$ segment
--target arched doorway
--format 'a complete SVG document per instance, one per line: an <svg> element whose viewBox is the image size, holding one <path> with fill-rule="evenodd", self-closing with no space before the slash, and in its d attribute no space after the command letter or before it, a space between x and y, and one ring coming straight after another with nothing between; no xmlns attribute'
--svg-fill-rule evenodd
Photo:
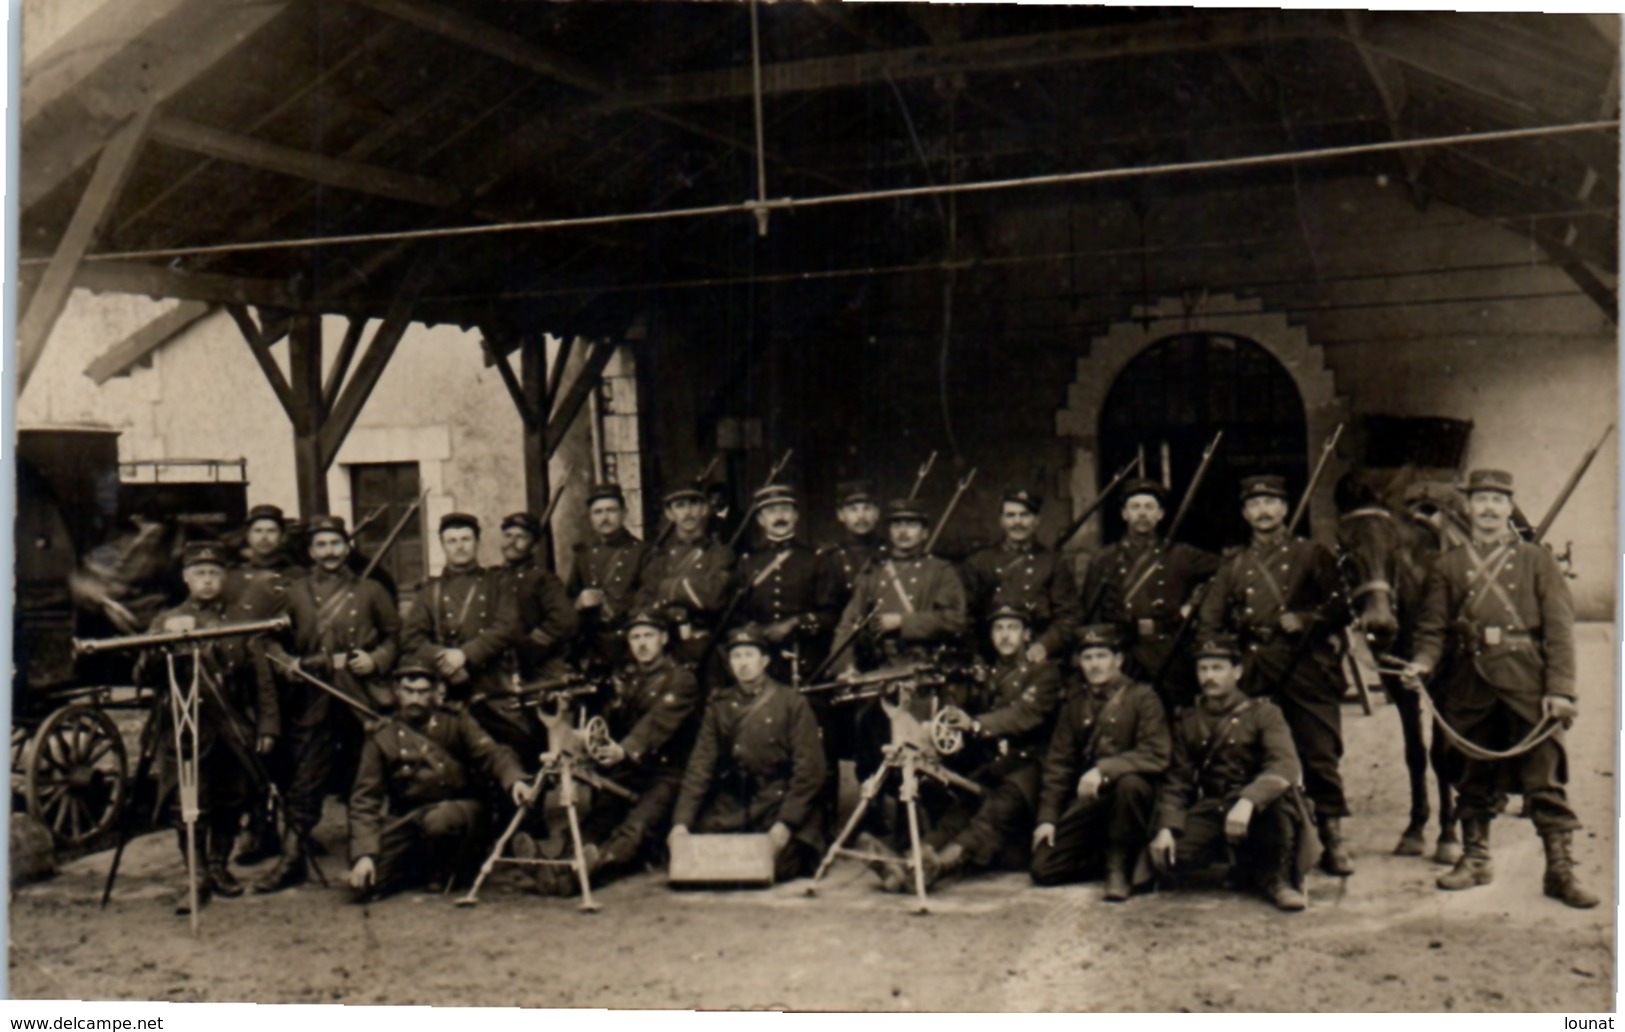
<svg viewBox="0 0 1625 1032"><path fill-rule="evenodd" d="M1240 515L1237 497L1241 477L1261 473L1283 474L1293 494L1302 491L1309 471L1306 415L1303 398L1290 372L1268 349L1245 337L1229 333L1191 332L1160 338L1132 359L1113 383L1100 411L1098 476L1102 485L1144 446L1147 476L1167 480L1172 484L1169 520L1200 463L1202 451L1220 428L1226 435L1179 535L1182 540L1211 551L1246 540L1248 530ZM1104 541L1116 540L1125 531L1117 504L1104 506L1102 526ZM1298 532L1309 533L1307 517Z"/></svg>

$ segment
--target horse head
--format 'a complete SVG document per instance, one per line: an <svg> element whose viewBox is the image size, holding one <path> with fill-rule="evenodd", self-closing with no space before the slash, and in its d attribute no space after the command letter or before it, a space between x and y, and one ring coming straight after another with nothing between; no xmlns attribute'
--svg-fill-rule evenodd
<svg viewBox="0 0 1625 1032"><path fill-rule="evenodd" d="M1404 541L1394 515L1380 503L1374 491L1362 481L1347 476L1337 484L1336 495L1340 514L1338 534L1340 561L1348 586L1357 624L1383 649L1391 645L1399 631L1397 588L1398 574Z"/></svg>

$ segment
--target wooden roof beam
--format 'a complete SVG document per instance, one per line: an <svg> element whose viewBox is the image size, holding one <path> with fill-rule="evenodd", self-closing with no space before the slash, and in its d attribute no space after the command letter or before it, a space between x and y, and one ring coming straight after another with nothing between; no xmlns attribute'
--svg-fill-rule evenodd
<svg viewBox="0 0 1625 1032"><path fill-rule="evenodd" d="M1372 51L1365 43L1366 13L1347 9L1344 14L1350 41L1359 57L1381 102L1390 132L1396 141L1407 138L1401 117L1409 96L1402 69L1393 61ZM1424 151L1408 150L1400 152L1412 200L1418 211L1426 210L1427 196L1422 181L1425 159Z"/></svg>
<svg viewBox="0 0 1625 1032"><path fill-rule="evenodd" d="M155 122L151 134L156 142L229 162L360 193L432 207L451 207L461 199L455 188L418 176L305 151L167 116Z"/></svg>
<svg viewBox="0 0 1625 1032"><path fill-rule="evenodd" d="M164 265L109 261L110 262L82 262L74 278L74 285L100 293L126 293L158 299L173 298L220 304L246 304L292 310L301 307L301 302L289 284L281 280L255 279L211 273L195 273L176 270ZM32 273L25 268L22 278L26 280Z"/></svg>
<svg viewBox="0 0 1625 1032"><path fill-rule="evenodd" d="M219 306L197 301L182 301L173 308L154 319L101 354L85 368L84 374L99 387L112 378L127 375L135 365L149 357L191 326L219 310Z"/></svg>
<svg viewBox="0 0 1625 1032"><path fill-rule="evenodd" d="M1250 13L1199 16L1147 23L1106 26L1075 31L978 39L954 44L871 51L839 56L770 63L762 67L764 95L858 87L893 80L944 77L1183 52L1258 46L1295 39L1330 38L1341 34L1334 23L1301 12L1288 20ZM664 105L703 103L752 97L752 70L748 65L664 77L643 90L605 98L599 106L610 111Z"/></svg>

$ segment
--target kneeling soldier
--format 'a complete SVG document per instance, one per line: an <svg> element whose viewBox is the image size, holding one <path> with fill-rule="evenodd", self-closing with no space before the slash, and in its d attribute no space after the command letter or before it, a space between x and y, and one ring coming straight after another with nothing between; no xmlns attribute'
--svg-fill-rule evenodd
<svg viewBox="0 0 1625 1032"><path fill-rule="evenodd" d="M1217 634L1196 649L1197 676L1202 696L1174 720L1172 762L1159 795L1158 831L1150 846L1152 861L1160 872L1204 866L1223 858L1229 847L1235 858L1234 878L1249 875L1280 910L1300 911L1308 902L1301 888L1300 837L1306 833L1297 783L1302 772L1287 724L1279 709L1268 700L1247 697L1239 688L1243 670L1235 637Z"/></svg>
<svg viewBox="0 0 1625 1032"><path fill-rule="evenodd" d="M960 815L968 810L957 800L931 837L950 840L938 853L928 844L925 862L928 880L957 872L961 867L1025 869L1029 861L1029 846L1040 784L1040 762L1059 695L1059 675L1053 663L1030 660L1028 648L1033 638L1029 611L1005 605L991 613L991 639L998 661L989 682L965 701L974 714L960 726L968 733L967 753L975 767L969 776L987 789L966 824ZM963 828L952 833L955 823Z"/></svg>
<svg viewBox="0 0 1625 1032"><path fill-rule="evenodd" d="M1031 875L1035 885L1054 885L1077 880L1105 869L1105 900L1121 902L1131 895L1135 864L1144 854L1154 813L1156 783L1168 767L1172 748L1169 727L1161 699L1149 685L1131 680L1123 674L1124 648L1114 624L1098 624L1082 629L1078 662L1084 681L1064 705L1045 758Z"/></svg>
<svg viewBox="0 0 1625 1032"><path fill-rule="evenodd" d="M602 759L607 777L638 795L633 802L607 792L594 792L591 811L581 825L589 871L602 877L625 872L662 842L683 778L685 761L695 742L700 691L694 674L668 656L669 626L659 612L648 608L631 614L626 627L627 647L631 660L615 683L615 694L605 708L604 716L614 739ZM544 893L564 895L574 891L578 882L567 868L539 866L538 884ZM526 847L516 841L515 855L527 856Z"/></svg>
<svg viewBox="0 0 1625 1032"><path fill-rule="evenodd" d="M501 785L519 806L528 802L528 790L519 761L507 747L497 744L466 711L453 712L437 707L435 671L431 662L413 655L396 667L396 717L382 722L367 735L349 805L351 869L348 880L359 901L375 899L412 884L426 883L430 891L443 891L449 881L480 861L487 837L488 814L482 791L469 768L476 768Z"/></svg>
<svg viewBox="0 0 1625 1032"><path fill-rule="evenodd" d="M756 627L748 626L731 631L727 638L728 662L737 684L714 694L706 710L674 812L671 838L688 835L690 828L701 833L768 832L776 853L775 878L781 881L797 877L813 868L823 853L823 821L817 804L826 769L817 721L804 697L767 677L768 654L765 639Z"/></svg>

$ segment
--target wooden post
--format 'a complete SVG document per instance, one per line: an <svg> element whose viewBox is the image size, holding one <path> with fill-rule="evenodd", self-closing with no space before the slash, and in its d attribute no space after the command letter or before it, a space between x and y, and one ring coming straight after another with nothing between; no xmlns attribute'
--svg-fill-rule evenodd
<svg viewBox="0 0 1625 1032"><path fill-rule="evenodd" d="M545 336L532 332L522 337L520 381L525 408L538 417L523 422L526 510L539 515L546 511L550 498L549 468L550 454L546 437L546 418L548 392ZM554 538L550 526L544 526L538 547L550 569L556 569L557 564L553 546Z"/></svg>
<svg viewBox="0 0 1625 1032"><path fill-rule="evenodd" d="M302 312L294 320L290 328L290 384L292 391L296 481L301 518L307 520L330 513L326 477L328 463L324 461L322 435L326 412L323 396L322 367L321 316Z"/></svg>

